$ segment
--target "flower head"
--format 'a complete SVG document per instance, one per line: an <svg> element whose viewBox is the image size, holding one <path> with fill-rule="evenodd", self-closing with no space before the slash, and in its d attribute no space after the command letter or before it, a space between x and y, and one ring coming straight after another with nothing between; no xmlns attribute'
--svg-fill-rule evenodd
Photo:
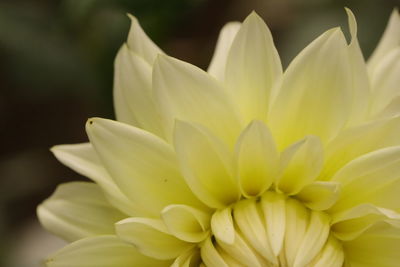
<svg viewBox="0 0 400 267"><path fill-rule="evenodd" d="M251 13L243 23L229 22L222 30L208 72L166 55L145 35L134 16L127 43L122 46L116 58L114 96L117 121L95 118L89 119L86 128L91 143L55 146L52 151L61 162L95 182L74 182L61 185L38 209L39 218L45 228L72 242L47 260L47 266L260 266L354 266L396 267L400 261L400 89L400 17L397 9L393 12L383 37L369 61L365 63L358 44L356 20L348 9L351 39L348 44L340 28L328 30L306 47L292 62L284 72L269 29L257 14Z"/></svg>

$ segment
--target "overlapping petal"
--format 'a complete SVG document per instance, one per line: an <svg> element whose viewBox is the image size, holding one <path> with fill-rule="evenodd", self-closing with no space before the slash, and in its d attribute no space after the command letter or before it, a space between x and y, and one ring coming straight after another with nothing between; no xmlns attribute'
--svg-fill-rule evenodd
<svg viewBox="0 0 400 267"><path fill-rule="evenodd" d="M85 237L108 234L114 234L114 229L113 224L126 216L109 204L98 185L86 182L73 182L60 185L50 198L45 201L39 206L37 211L38 217L42 225L49 231L59 236L68 241L74 241Z"/></svg>

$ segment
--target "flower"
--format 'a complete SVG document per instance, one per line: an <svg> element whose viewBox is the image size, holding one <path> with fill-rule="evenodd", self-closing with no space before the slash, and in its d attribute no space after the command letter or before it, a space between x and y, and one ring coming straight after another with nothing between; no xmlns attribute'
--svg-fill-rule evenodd
<svg viewBox="0 0 400 267"><path fill-rule="evenodd" d="M283 72L269 29L255 12L251 13L243 23L229 22L222 30L208 72L166 55L145 35L134 16L127 43L122 46L116 58L114 96L117 121L95 118L89 119L86 128L90 143L57 146L51 149L61 162L95 182L74 182L60 185L52 196L37 208L39 219L46 229L72 242L46 260L48 266L260 266L353 266L396 267L400 261L400 89L400 17L397 10L393 11L387 28L377 48L366 65L359 47L356 22L351 10L347 10L352 41L348 44L340 28L329 29L306 47Z"/></svg>

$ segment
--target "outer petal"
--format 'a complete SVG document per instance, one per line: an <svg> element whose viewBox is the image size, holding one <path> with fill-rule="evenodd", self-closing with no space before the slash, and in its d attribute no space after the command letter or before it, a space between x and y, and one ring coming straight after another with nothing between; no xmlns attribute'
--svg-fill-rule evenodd
<svg viewBox="0 0 400 267"><path fill-rule="evenodd" d="M313 182L319 175L323 165L324 155L322 145L318 137L314 136L309 136L301 141L294 144L286 149L281 156L281 176L277 182L277 189L290 195L296 194L305 186Z"/></svg>
<svg viewBox="0 0 400 267"><path fill-rule="evenodd" d="M229 267L229 266L224 260L221 256L220 254L215 247L215 243L214 245L212 241L210 236L202 245L201 248L201 257L205 264L210 267Z"/></svg>
<svg viewBox="0 0 400 267"><path fill-rule="evenodd" d="M60 185L50 198L45 201L39 206L37 211L40 222L46 229L68 241L74 241L85 237L104 234L110 234L114 233L114 223L120 220L126 216L121 213L109 204L105 198L102 191L96 184L84 182L73 182Z"/></svg>
<svg viewBox="0 0 400 267"><path fill-rule="evenodd" d="M332 213L347 209L362 203L370 203L382 207L395 210L400 210L400 146L395 147L391 147L372 152L356 159L345 166L339 171L335 175L332 180L342 184L342 190L341 195L338 201L331 209Z"/></svg>
<svg viewBox="0 0 400 267"><path fill-rule="evenodd" d="M400 95L400 91L399 87L400 81L400 44L398 48L392 49L390 53L387 53L385 57L379 62L371 75L372 77L372 81L373 93L371 97L371 114L375 114L380 112L391 103L392 100Z"/></svg>
<svg viewBox="0 0 400 267"><path fill-rule="evenodd" d="M152 66L137 54L129 50L128 45L123 45L118 54L115 63L114 93L116 102L115 104L117 113L118 120L124 122L135 125L162 137L163 135L160 115L155 105L155 102L153 98L151 79L152 71ZM120 108L126 110L126 116L121 116ZM116 101L119 94L121 97L121 102Z"/></svg>
<svg viewBox="0 0 400 267"><path fill-rule="evenodd" d="M379 63L382 59L387 53L391 52L392 49L397 48L400 44L400 15L398 9L394 9L391 15L387 26L380 41L375 50L369 59L368 63L369 71L373 71L374 69Z"/></svg>
<svg viewBox="0 0 400 267"><path fill-rule="evenodd" d="M233 144L238 136L241 129L241 124L235 109L221 84L207 73L196 67L187 63L165 56L160 56L154 65L153 82L157 101L161 108L166 129L170 138L173 128L175 119L185 120L199 123L207 127L229 144Z"/></svg>
<svg viewBox="0 0 400 267"><path fill-rule="evenodd" d="M282 73L282 68L279 56L273 43L272 35L262 19L254 12L247 17L235 38L229 52L226 69L225 78L228 88L232 96L235 100L244 116L247 123L254 119L265 120L270 102L272 88L277 80L281 79Z"/></svg>
<svg viewBox="0 0 400 267"><path fill-rule="evenodd" d="M352 74L352 80L353 90L354 94L352 100L353 100L351 113L349 118L348 125L354 125L358 124L366 119L368 114L368 108L370 97L370 87L368 74L364 58L358 42L357 35L357 23L353 13L352 13L350 9L346 8L351 36L351 42L348 48Z"/></svg>
<svg viewBox="0 0 400 267"><path fill-rule="evenodd" d="M237 182L234 176L233 157L231 153L225 145L218 139L202 127L191 124L185 122L177 121L176 124L174 142L182 173L191 189L198 198L210 207L215 208L223 208L239 199L240 194Z"/></svg>
<svg viewBox="0 0 400 267"><path fill-rule="evenodd" d="M289 66L284 75L282 85L270 113L269 118L271 129L280 147L283 148L310 134L319 136L324 143L333 138L346 124L351 107L353 94L347 45L342 32L338 29L333 29L324 33L301 52Z"/></svg>
<svg viewBox="0 0 400 267"><path fill-rule="evenodd" d="M129 215L138 215L139 210L138 206L131 202L119 188L104 168L92 146L90 143L81 143L83 144L64 145L60 145L52 147L51 150L58 160L78 173L91 179L95 182L102 188L111 204L125 213Z"/></svg>
<svg viewBox="0 0 400 267"><path fill-rule="evenodd" d="M109 120L95 118L88 121L87 126L87 132L91 141L103 163L121 189L134 203L138 203L142 208L142 214L158 217L162 209L169 204L191 204L197 207L204 207L194 196L179 173L177 162L172 147L154 135L129 125Z"/></svg>
<svg viewBox="0 0 400 267"><path fill-rule="evenodd" d="M178 239L169 233L162 221L145 218L129 218L116 223L116 229L117 235L122 239L135 245L140 252L150 257L161 259L173 259L179 256L183 252L191 248L193 245Z"/></svg>
<svg viewBox="0 0 400 267"><path fill-rule="evenodd" d="M394 226L400 227L400 214L392 210L387 209L379 207L369 204L361 204L350 209L338 213L332 214L332 224L331 228L337 238L341 240L353 240L375 225L378 222L386 222Z"/></svg>
<svg viewBox="0 0 400 267"><path fill-rule="evenodd" d="M141 27L137 19L133 15L128 15L131 20L131 26L130 31L128 37L127 44L130 50L134 52L140 56L151 65L152 65L158 54L163 53L151 40L146 34Z"/></svg>
<svg viewBox="0 0 400 267"><path fill-rule="evenodd" d="M393 117L371 122L363 125L351 128L341 133L327 145L325 152L326 158L324 167L319 179L324 180L330 180L335 173L346 164L352 160L364 154L386 147L400 145L400 116Z"/></svg>
<svg viewBox="0 0 400 267"><path fill-rule="evenodd" d="M130 266L153 267L161 267L170 265L172 261L162 261L148 257L138 252L133 246L121 241L118 237L109 235L111 236L99 236L86 238L75 242L68 245L50 257L46 262L46 266L51 267L113 267Z"/></svg>
<svg viewBox="0 0 400 267"><path fill-rule="evenodd" d="M259 121L253 121L242 133L236 146L236 156L239 182L242 193L246 196L257 196L265 192L271 185L276 177L279 164L279 155L273 138L269 130L263 122Z"/></svg>
<svg viewBox="0 0 400 267"><path fill-rule="evenodd" d="M228 55L232 42L234 39L242 24L238 22L228 22L222 29L219 35L217 43L213 57L208 68L208 73L216 78L221 81L225 81L225 75L226 63Z"/></svg>
<svg viewBox="0 0 400 267"><path fill-rule="evenodd" d="M399 252L400 244L400 228L391 225L383 222L376 225L354 240L348 242L344 242L343 246L345 251L346 261L353 267L395 267L399 266L400 256Z"/></svg>

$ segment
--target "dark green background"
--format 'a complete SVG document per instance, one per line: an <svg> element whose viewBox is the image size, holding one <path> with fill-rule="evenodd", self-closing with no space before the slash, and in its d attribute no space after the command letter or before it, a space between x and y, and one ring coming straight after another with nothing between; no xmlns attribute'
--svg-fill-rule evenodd
<svg viewBox="0 0 400 267"><path fill-rule="evenodd" d="M399 0L355 0L351 1L313 0L108 0L0 0L0 191L0 266L15 267L40 266L35 259L40 253L54 249L60 243L51 243L36 224L35 208L42 200L50 195L57 184L82 178L57 162L48 150L51 145L86 141L84 125L88 117L96 116L113 118L112 95L113 61L117 50L126 38L130 23L125 13L131 13L138 17L143 27L152 39L168 54L205 68L210 60L219 29L226 22L232 20L242 20L253 10L263 17L271 29L285 66L304 46L328 28L340 25L347 34L346 16L343 7L350 7L358 18L360 43L365 55L369 55L379 39L392 9L400 4Z"/></svg>

